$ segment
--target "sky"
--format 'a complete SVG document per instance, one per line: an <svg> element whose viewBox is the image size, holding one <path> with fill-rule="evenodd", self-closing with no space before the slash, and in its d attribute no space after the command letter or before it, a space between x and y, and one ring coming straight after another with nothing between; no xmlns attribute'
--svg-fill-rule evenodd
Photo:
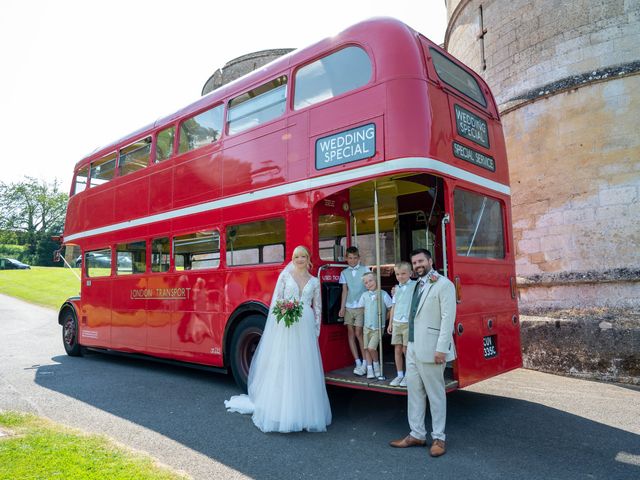
<svg viewBox="0 0 640 480"><path fill-rule="evenodd" d="M197 100L207 79L228 61L244 54L266 49L304 47L335 34L360 21L374 16L391 16L403 21L437 43L442 43L446 27L445 0L324 0L316 2L282 0L278 2L194 0L110 0L106 2L71 0L3 0L0 4L0 135L0 183L16 182L30 176L47 181L59 180L64 191L69 191L74 165L89 153Z"/></svg>

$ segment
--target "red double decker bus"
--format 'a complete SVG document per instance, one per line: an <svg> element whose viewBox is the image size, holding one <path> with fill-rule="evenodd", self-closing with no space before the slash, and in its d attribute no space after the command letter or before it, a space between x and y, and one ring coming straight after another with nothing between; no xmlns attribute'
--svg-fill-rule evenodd
<svg viewBox="0 0 640 480"><path fill-rule="evenodd" d="M77 258L82 267L81 296L68 299L59 312L65 349L69 355L80 355L84 348L130 353L232 372L239 385L245 386L249 365L264 326L276 278L298 244L310 246L315 272L321 280L323 315L319 340L327 383L402 394L405 389L354 376L346 331L338 316L341 289L338 280L346 247L358 244L363 262L379 271L381 287L389 291L395 283L392 265L420 246L432 250L437 268L456 284L458 307L454 336L459 357L447 369L449 391L521 366L508 169L501 123L494 98L481 78L419 33L394 19L375 19L355 25L340 34L290 54L207 95L187 107L98 150L76 164L63 236L69 259Z"/></svg>

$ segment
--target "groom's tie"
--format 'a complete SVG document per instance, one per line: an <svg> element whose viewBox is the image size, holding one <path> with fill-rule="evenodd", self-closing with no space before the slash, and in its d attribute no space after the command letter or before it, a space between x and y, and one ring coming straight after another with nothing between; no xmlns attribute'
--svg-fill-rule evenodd
<svg viewBox="0 0 640 480"><path fill-rule="evenodd" d="M424 285L424 280L421 278L415 286L413 294L410 312L409 316L408 335L408 341L413 343L414 339L414 320L417 309L419 304L423 289Z"/></svg>

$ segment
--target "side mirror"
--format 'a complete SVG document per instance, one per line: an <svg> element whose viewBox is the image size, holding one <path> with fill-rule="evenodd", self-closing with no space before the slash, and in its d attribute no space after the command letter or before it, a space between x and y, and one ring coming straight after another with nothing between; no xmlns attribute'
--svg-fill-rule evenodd
<svg viewBox="0 0 640 480"><path fill-rule="evenodd" d="M56 263L60 262L61 260L61 249L57 250L56 249L53 253L53 262Z"/></svg>

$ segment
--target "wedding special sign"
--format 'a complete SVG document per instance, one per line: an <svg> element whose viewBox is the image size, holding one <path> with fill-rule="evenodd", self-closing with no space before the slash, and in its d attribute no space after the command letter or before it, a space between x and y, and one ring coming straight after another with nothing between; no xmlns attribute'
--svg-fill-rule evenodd
<svg viewBox="0 0 640 480"><path fill-rule="evenodd" d="M315 146L315 161L316 169L322 169L371 157L375 154L376 136L375 124L372 123L318 139Z"/></svg>

